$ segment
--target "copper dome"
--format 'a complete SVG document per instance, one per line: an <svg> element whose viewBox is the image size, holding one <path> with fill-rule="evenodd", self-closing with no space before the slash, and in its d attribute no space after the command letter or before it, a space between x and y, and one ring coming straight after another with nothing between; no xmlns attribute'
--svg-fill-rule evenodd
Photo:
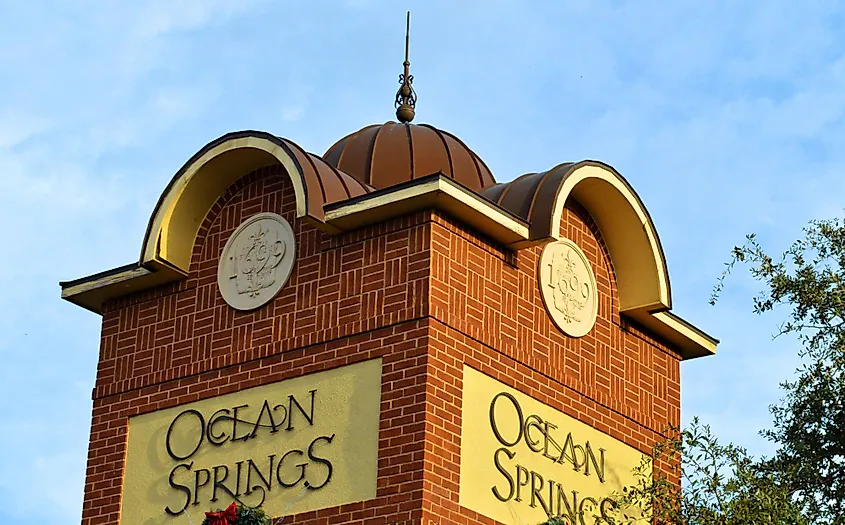
<svg viewBox="0 0 845 525"><path fill-rule="evenodd" d="M428 125L388 122L381 125L368 126L339 140L323 156L324 160L337 169L356 178L361 182L377 189L382 189L439 172L454 179L472 190L479 191L495 184L495 179L484 162L459 139L453 135Z"/></svg>

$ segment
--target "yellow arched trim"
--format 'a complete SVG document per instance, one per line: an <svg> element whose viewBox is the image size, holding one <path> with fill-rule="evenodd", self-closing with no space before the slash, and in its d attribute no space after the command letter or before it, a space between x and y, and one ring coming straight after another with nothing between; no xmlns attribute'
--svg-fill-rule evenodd
<svg viewBox="0 0 845 525"><path fill-rule="evenodd" d="M551 231L556 239L563 237L560 226L565 203L570 196L587 209L595 221L607 245L616 274L621 311L625 313L662 311L671 308L671 292L664 254L652 220L638 196L622 177L610 167L597 162L588 161L574 165L559 187L551 218Z"/></svg>
<svg viewBox="0 0 845 525"><path fill-rule="evenodd" d="M213 205L235 181L246 174L261 167L280 163L290 176L295 193L297 217L307 215L307 194L300 167L290 152L277 137L261 132L243 132L224 136L208 145L190 160L175 176L162 195L153 213L143 242L140 263L144 266L151 266L187 274L195 240L203 221Z"/></svg>

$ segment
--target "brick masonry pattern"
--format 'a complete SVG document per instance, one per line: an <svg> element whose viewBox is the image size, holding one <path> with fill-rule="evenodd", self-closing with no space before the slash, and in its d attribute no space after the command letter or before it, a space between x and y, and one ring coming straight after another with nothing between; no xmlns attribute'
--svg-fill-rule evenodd
<svg viewBox="0 0 845 525"><path fill-rule="evenodd" d="M553 326L546 313L535 280L541 247L511 253L439 212L423 211L335 237L326 236L309 223L296 219L294 194L287 175L278 167L265 167L242 178L217 201L200 228L188 277L181 282L115 300L104 311L82 519L84 525L118 523L128 417L377 357L384 358L377 499L298 515L285 522L308 524L365 523L496 523L458 505L462 370L465 363L647 453L666 425L680 423L679 359L670 349L620 317L613 270L602 236L583 208L568 205L562 221L567 236L579 244L593 266L600 294L597 326L584 338L570 339ZM288 283L271 303L253 312L237 312L226 305L216 288L217 259L229 235L247 217L266 210L279 213L294 226L298 259Z"/></svg>

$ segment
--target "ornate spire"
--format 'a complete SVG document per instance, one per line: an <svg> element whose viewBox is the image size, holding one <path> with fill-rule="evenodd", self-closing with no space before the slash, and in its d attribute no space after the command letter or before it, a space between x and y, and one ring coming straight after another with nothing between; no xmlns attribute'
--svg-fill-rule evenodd
<svg viewBox="0 0 845 525"><path fill-rule="evenodd" d="M415 106L417 97L412 85L414 76L409 74L409 40L410 18L410 11L407 12L406 26L405 49L404 71L399 77L400 89L397 91L395 103L397 119L404 124L412 121L415 115Z"/></svg>

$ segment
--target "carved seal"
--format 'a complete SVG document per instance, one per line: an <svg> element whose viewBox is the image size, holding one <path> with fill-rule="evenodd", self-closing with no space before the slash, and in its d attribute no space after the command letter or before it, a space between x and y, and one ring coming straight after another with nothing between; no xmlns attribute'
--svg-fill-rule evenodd
<svg viewBox="0 0 845 525"><path fill-rule="evenodd" d="M218 286L225 301L234 308L240 310L251 310L259 307L272 300L289 278L295 259L295 240L291 226L283 217L272 213L261 213L253 216L242 223L232 234L224 247L218 265Z"/></svg>
<svg viewBox="0 0 845 525"><path fill-rule="evenodd" d="M565 333L573 337L585 336L594 326L597 314L597 302L596 280L589 262L579 247L567 238L547 244L541 255L538 271L538 279L543 300L547 310L554 323Z"/></svg>

